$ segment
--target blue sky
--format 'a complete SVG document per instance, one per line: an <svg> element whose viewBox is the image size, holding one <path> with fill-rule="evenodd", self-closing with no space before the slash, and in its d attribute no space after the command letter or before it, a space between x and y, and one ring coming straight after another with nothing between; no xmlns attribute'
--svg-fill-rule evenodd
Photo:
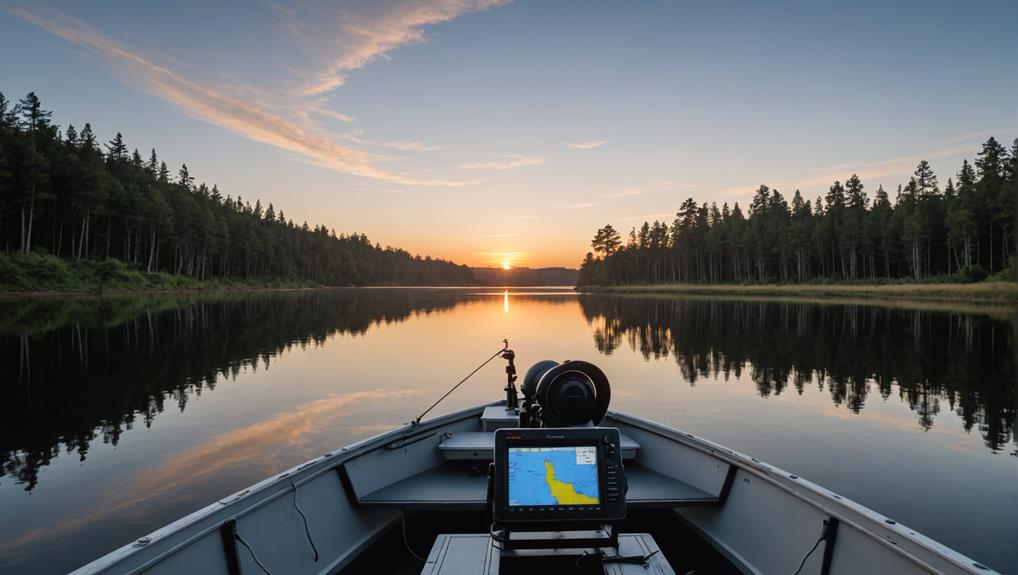
<svg viewBox="0 0 1018 575"><path fill-rule="evenodd" d="M765 183L789 195L798 187L811 199L857 171L869 192L905 181L919 159L928 159L944 182L989 134L1009 143L1018 133L1018 3L1005 1L959 3L559 2L472 0L330 2L14 3L0 0L0 90L14 98L34 89L60 124L89 122L105 140L120 130L132 147L155 148L174 169L183 161L200 180L218 184L224 193L271 202L295 220L366 233L376 241L471 264L578 265L596 228L608 222L624 231L648 218L670 221L683 198L746 204L756 186Z"/></svg>

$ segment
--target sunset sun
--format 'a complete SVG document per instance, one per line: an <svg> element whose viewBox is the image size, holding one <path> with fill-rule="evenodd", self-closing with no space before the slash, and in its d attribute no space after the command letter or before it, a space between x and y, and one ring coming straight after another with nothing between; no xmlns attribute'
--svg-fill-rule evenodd
<svg viewBox="0 0 1018 575"><path fill-rule="evenodd" d="M507 271L511 269L512 266L510 261L508 259L504 259L502 262L502 269Z"/></svg>

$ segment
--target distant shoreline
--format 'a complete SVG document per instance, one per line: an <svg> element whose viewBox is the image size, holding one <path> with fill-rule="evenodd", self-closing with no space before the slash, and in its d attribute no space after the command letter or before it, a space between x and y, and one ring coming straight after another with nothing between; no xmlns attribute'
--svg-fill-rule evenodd
<svg viewBox="0 0 1018 575"><path fill-rule="evenodd" d="M991 281L978 283L954 284L843 284L820 285L800 284L727 285L675 284L604 286L563 286L435 285L407 285L317 286L228 285L195 287L152 287L108 288L103 290L102 296L164 294L193 295L224 293L240 293L317 291L345 289L573 289L578 293L628 295L689 296L730 299L753 298L777 299L789 301L847 300L860 301L901 301L956 302L1018 306L1018 282ZM0 299L68 297L95 297L99 294L92 288L55 290L0 291Z"/></svg>
<svg viewBox="0 0 1018 575"><path fill-rule="evenodd" d="M720 296L754 296L813 299L847 299L954 301L1018 305L1018 282L992 281L991 282L946 284L841 284L822 285L802 284L727 285L675 284L606 286L584 286L577 289L583 293Z"/></svg>
<svg viewBox="0 0 1018 575"><path fill-rule="evenodd" d="M189 295L224 293L272 292L319 291L347 289L433 289L437 290L454 289L493 289L497 290L510 289L539 289L574 290L574 286L557 285L508 286L494 285L402 285L379 284L377 285L348 286L232 286L186 287L169 288L161 287L108 288L103 290L101 296L122 295L174 294ZM51 297L99 297L93 288L83 288L81 289L9 291L0 290L0 299L10 299L34 297L44 298Z"/></svg>

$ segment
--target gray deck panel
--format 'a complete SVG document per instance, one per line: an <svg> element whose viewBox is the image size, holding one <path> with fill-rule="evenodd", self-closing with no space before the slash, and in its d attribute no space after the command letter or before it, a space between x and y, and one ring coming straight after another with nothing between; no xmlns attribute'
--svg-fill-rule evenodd
<svg viewBox="0 0 1018 575"><path fill-rule="evenodd" d="M628 490L626 496L628 508L664 508L714 504L719 501L718 497L708 493L681 481L642 467L632 465L626 467L626 475L628 483Z"/></svg>
<svg viewBox="0 0 1018 575"><path fill-rule="evenodd" d="M482 510L486 507L487 479L485 475L470 474L464 466L445 464L415 475L360 497L359 502L362 506L371 506L423 510ZM671 478L651 470L632 465L625 468L628 481L627 503L630 508L667 508L713 504L719 501L717 497L676 479Z"/></svg>
<svg viewBox="0 0 1018 575"><path fill-rule="evenodd" d="M360 497L359 501L360 505L413 509L441 510L445 509L468 510L484 510L487 491L487 476L471 474L461 466L441 465Z"/></svg>

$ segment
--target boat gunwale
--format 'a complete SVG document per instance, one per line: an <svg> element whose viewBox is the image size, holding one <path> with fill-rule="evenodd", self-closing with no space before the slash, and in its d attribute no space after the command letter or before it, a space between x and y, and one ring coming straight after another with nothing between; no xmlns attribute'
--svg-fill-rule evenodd
<svg viewBox="0 0 1018 575"><path fill-rule="evenodd" d="M475 417L487 407L504 403L504 400L470 407L418 423L406 423L398 427L364 439L303 462L205 506L116 549L72 571L70 575L83 575L102 572L115 566L143 549L163 541L246 500L259 498L236 512L227 514L227 519L238 519L265 506L288 493L295 488L308 483L327 473L336 471L343 463L386 445L392 441L418 435L452 423ZM222 522L217 521L122 573L129 574L140 573L167 557L178 552L221 528ZM323 572L331 572L339 567L343 562L341 557L337 564L327 566ZM371 534L362 541L368 542L378 534ZM270 493L271 488L281 484L282 488Z"/></svg>
<svg viewBox="0 0 1018 575"><path fill-rule="evenodd" d="M893 551L933 573L938 573L942 571L902 546L888 535L892 534L902 538L967 573L995 575L995 570L901 523L851 499L835 493L802 477L748 455L688 432L647 419L615 411L608 411L606 418L683 444L736 467L773 485L781 490L856 529ZM710 542L717 538L705 533L704 538ZM693 523L688 518L682 517L686 522ZM726 553L733 551L726 548Z"/></svg>

